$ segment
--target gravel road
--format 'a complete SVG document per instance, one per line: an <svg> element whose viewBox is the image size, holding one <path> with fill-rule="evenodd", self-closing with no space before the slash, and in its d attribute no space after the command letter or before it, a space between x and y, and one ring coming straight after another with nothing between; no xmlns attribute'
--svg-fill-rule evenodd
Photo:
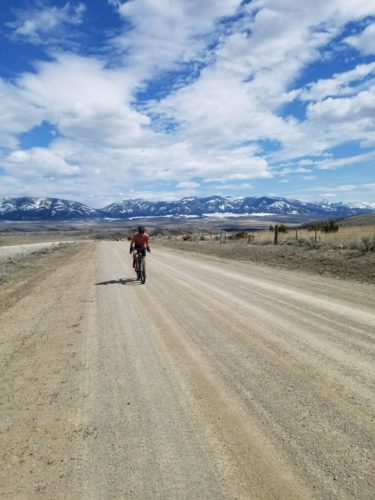
<svg viewBox="0 0 375 500"><path fill-rule="evenodd" d="M252 265L157 249L147 258L148 281L143 286L134 281L127 242L102 242L85 245L65 266L54 270L42 283L0 317L0 361L4 369L0 400L0 446L1 452L0 493L4 498L171 499L374 499L375 484L375 426L374 417L375 287Z"/></svg>

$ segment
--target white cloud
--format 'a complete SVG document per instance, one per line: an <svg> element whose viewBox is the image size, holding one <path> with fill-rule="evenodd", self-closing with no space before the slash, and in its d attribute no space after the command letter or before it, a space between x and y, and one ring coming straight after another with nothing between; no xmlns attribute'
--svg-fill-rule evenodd
<svg viewBox="0 0 375 500"><path fill-rule="evenodd" d="M309 175L307 176L303 176L303 179L308 181L315 180L317 177L314 175Z"/></svg>
<svg viewBox="0 0 375 500"><path fill-rule="evenodd" d="M335 97L349 95L356 93L361 89L363 85L369 85L362 83L364 78L373 75L373 80L375 77L375 63L363 64L359 64L352 70L334 75L331 79L322 79L307 86L307 89L303 90L299 96L300 99L315 101L320 101L328 97ZM353 87L353 83L358 85Z"/></svg>
<svg viewBox="0 0 375 500"><path fill-rule="evenodd" d="M177 187L180 189L196 189L201 186L200 185L199 183L192 181L185 181L177 184Z"/></svg>
<svg viewBox="0 0 375 500"><path fill-rule="evenodd" d="M153 0L132 0L125 2L110 0L110 4L115 6L122 17L131 25L132 29L127 28L124 34L118 36L112 41L116 48L124 53L127 67L139 75L140 79L150 78L155 72L178 67L182 63L191 61L198 57L202 57L206 46L204 35L208 35L214 29L216 21L222 17L235 14L236 10L240 5L241 0L189 0L188 2L172 0L157 1Z"/></svg>
<svg viewBox="0 0 375 500"><path fill-rule="evenodd" d="M310 173L311 171L312 170L304 167L297 167L294 169L294 173Z"/></svg>
<svg viewBox="0 0 375 500"><path fill-rule="evenodd" d="M149 118L133 109L130 103L131 99L132 78L123 71L105 68L105 62L98 59L60 53L55 55L55 61L39 63L35 74L29 73L22 76L18 82L18 86L24 99L43 110L47 119L58 127L60 133L69 138L78 139L84 143L114 147L133 145L141 137L146 139L148 134L142 129L150 123Z"/></svg>
<svg viewBox="0 0 375 500"><path fill-rule="evenodd" d="M353 185L339 185L341 186L337 186L336 189L338 191L352 191L356 190L357 186Z"/></svg>
<svg viewBox="0 0 375 500"><path fill-rule="evenodd" d="M328 2L325 0L315 0L315 2L307 2L296 0L285 0L281 2L278 0L254 0L249 3L247 8L252 11L260 9L270 9L274 11L289 12L304 24L308 20L316 24L325 20L327 24L321 28L326 28L332 25L340 25L350 20L357 20L374 14L375 8L373 2L366 0L331 0Z"/></svg>
<svg viewBox="0 0 375 500"><path fill-rule="evenodd" d="M299 164L302 168L307 166L311 166L314 162L310 159L304 159L300 161Z"/></svg>
<svg viewBox="0 0 375 500"><path fill-rule="evenodd" d="M325 170L335 170L339 168L346 167L363 163L370 161L375 159L375 151L369 151L371 152L360 154L354 156L346 157L338 159L336 158L332 158L320 161L315 163L315 165L318 169Z"/></svg>
<svg viewBox="0 0 375 500"><path fill-rule="evenodd" d="M365 155L357 158L314 160L305 157L323 154L333 146L351 140L357 140L364 146L375 145L374 104L375 100L374 63L358 64L350 70L313 83L302 89L294 88L295 82L306 67L319 60L326 45L340 34L348 21L358 20L375 13L375 5L367 0L317 0L313 3L294 0L255 0L243 6L239 0L163 0L131 0L127 2L109 0L125 21L123 33L110 40L121 56L121 66L114 67L113 61L104 50L99 58L55 52L52 60L37 64L34 72L21 74L13 84L0 82L2 109L7 119L0 124L0 145L14 148L5 163L8 174L21 183L25 172L32 173L40 189L50 189L47 176L56 176L59 192L98 192L98 188L115 199L142 180L144 193L169 185L192 190L199 187L190 179L201 178L205 186L217 181L217 186L230 186L251 179L273 177L271 166L283 159L299 160L297 165L291 164L289 173L307 174L315 166L319 169L339 168L373 158ZM68 24L78 24L83 20L84 4L66 3L64 7L34 10L19 16L13 27L16 34L35 42L62 30ZM178 69L185 63L200 64L205 68L179 83L168 82L174 90L159 102L137 103L137 91L146 86L150 78L163 76L163 71ZM17 148L17 134L31 129L43 120L48 121L56 127L60 136L47 148L35 148L22 154ZM306 118L284 118L282 108L297 99L309 101ZM243 14L228 24L220 24L221 17L239 13ZM365 30L355 41L359 47L367 35ZM264 143L273 143L276 151L269 153ZM163 127L172 122L177 128L165 132ZM81 174L72 182L71 173ZM206 45L215 40L217 45Z"/></svg>
<svg viewBox="0 0 375 500"><path fill-rule="evenodd" d="M375 54L375 24L371 24L365 28L358 36L352 36L345 39L346 43L354 47L359 51L365 55L371 55Z"/></svg>
<svg viewBox="0 0 375 500"><path fill-rule="evenodd" d="M304 191L323 193L324 192L324 196L328 196L328 193L330 193L330 196L336 196L339 192L341 197L341 193L349 193L355 191L357 191L359 186L350 184L351 185L342 185L324 186L307 187Z"/></svg>
<svg viewBox="0 0 375 500"><path fill-rule="evenodd" d="M59 34L65 25L77 25L81 24L83 15L86 9L85 5L81 3L74 5L68 2L60 8L55 6L51 7L46 6L40 1L36 8L28 10L15 10L17 19L7 24L13 31L14 36L27 39L30 43L42 43L46 35L50 36L54 34ZM51 43L50 37L47 43Z"/></svg>
<svg viewBox="0 0 375 500"><path fill-rule="evenodd" d="M330 147L350 141L358 141L364 147L375 147L375 84L367 90L359 92L358 94L350 97L336 98L328 98L320 102L309 104L307 108L307 121L305 125L306 135L313 137L324 137Z"/></svg>
<svg viewBox="0 0 375 500"><path fill-rule="evenodd" d="M22 178L28 178L42 175L49 176L62 176L79 174L80 168L76 165L69 164L66 160L55 151L44 148L35 148L28 150L16 150L10 153L4 160L4 166L6 170L14 176L18 171Z"/></svg>
<svg viewBox="0 0 375 500"><path fill-rule="evenodd" d="M28 131L37 125L43 120L44 116L43 110L33 103L28 101L22 96L22 92L16 86L6 82L0 78L0 94L1 110L0 133L0 148L3 147L13 148L17 146L18 142L17 134Z"/></svg>
<svg viewBox="0 0 375 500"><path fill-rule="evenodd" d="M375 115L375 85L367 91L363 91L354 97L342 98L329 98L321 102L310 104L307 110L308 116L312 119L317 119L332 122L352 121L364 118L368 118L371 120Z"/></svg>
<svg viewBox="0 0 375 500"><path fill-rule="evenodd" d="M328 2L321 0L312 4L304 2L291 1L281 3L269 0L251 2L243 8L249 14L241 20L240 31L223 38L216 51L214 61L202 71L199 79L172 93L154 106L153 110L167 120L172 120L179 125L178 133L203 148L216 147L221 144L237 145L247 141L257 141L265 139L278 142L282 149L269 157L275 160L322 153L330 147L336 145L337 140L345 141L355 127L353 122L347 135L342 127L339 135L325 134L314 125L302 124L297 120L280 116L279 107L297 98L298 90L288 90L304 67L320 57L319 50L337 35L349 19L360 18L375 11L367 2L359 2L355 9L347 2ZM364 65L328 84L334 90L356 80L361 79L375 69L373 65ZM355 138L370 140L362 122L361 131L356 133ZM318 88L325 85L321 82L314 89L320 99L326 93ZM310 107L310 119L314 113Z"/></svg>

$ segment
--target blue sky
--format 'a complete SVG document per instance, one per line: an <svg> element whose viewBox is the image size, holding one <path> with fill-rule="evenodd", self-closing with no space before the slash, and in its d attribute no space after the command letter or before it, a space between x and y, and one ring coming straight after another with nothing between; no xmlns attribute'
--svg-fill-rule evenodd
<svg viewBox="0 0 375 500"><path fill-rule="evenodd" d="M125 198L172 199L216 194L234 196L274 195L313 201L317 200L375 202L375 0L264 0L92 0L88 1L2 0L0 15L0 97L2 113L0 124L0 196L55 196L78 200L97 207Z"/></svg>

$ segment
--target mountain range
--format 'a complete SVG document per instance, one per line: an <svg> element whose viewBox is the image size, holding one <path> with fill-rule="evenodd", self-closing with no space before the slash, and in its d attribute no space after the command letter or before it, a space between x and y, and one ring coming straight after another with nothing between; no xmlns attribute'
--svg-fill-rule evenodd
<svg viewBox="0 0 375 500"><path fill-rule="evenodd" d="M187 197L174 201L150 201L142 199L131 199L111 204L100 209L96 209L75 201L55 198L38 198L34 197L6 198L0 199L0 220L55 220L102 219L106 218L117 219L129 219L139 217L202 217L206 216L245 215L257 216L266 215L299 215L336 218L375 212L375 203L333 203L326 201L313 203L268 196L234 198L230 197L211 196L209 197Z"/></svg>

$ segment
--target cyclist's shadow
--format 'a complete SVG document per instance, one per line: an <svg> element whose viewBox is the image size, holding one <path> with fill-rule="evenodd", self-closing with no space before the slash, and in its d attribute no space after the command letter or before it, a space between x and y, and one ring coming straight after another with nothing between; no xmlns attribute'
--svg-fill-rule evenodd
<svg viewBox="0 0 375 500"><path fill-rule="evenodd" d="M115 284L133 286L141 285L141 282L135 278L128 278L124 279L120 278L117 280L112 280L95 283L96 286L103 285L111 285Z"/></svg>

